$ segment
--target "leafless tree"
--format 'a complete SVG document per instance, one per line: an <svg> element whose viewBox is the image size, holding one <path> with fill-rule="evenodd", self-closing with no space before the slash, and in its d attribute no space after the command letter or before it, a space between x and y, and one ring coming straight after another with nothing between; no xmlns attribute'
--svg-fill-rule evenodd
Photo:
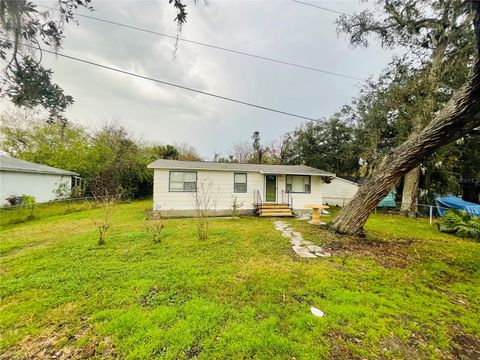
<svg viewBox="0 0 480 360"><path fill-rule="evenodd" d="M111 196L107 197L99 197L95 198L95 202L91 203L91 208L99 207L100 211L97 216L92 218L94 225L98 228L99 234L98 245L104 245L106 242L106 235L111 226L113 216L117 209L118 208L119 198L118 196Z"/></svg>
<svg viewBox="0 0 480 360"><path fill-rule="evenodd" d="M234 143L233 148L232 155L237 162L242 163L247 163L250 156L251 156L252 152L252 148L251 144L246 141L242 142Z"/></svg>
<svg viewBox="0 0 480 360"><path fill-rule="evenodd" d="M178 160L194 161L198 161L202 160L196 149L192 146L188 144L184 143L175 143L174 146L178 151Z"/></svg>
<svg viewBox="0 0 480 360"><path fill-rule="evenodd" d="M197 232L199 240L204 240L208 238L209 234L210 226L210 222L209 217L212 215L216 205L216 199L212 184L212 182L206 179L201 179L203 180L198 181L197 191L192 195L196 214L197 222Z"/></svg>
<svg viewBox="0 0 480 360"><path fill-rule="evenodd" d="M161 233L165 226L164 221L161 215L160 211L153 211L150 215L149 217L144 219L144 223L145 231L151 236L154 243L156 243L160 242L160 237Z"/></svg>
<svg viewBox="0 0 480 360"><path fill-rule="evenodd" d="M282 142L278 140L272 140L267 148L266 147L267 151L266 155L268 159L269 158L270 162L280 164L281 162L281 150Z"/></svg>

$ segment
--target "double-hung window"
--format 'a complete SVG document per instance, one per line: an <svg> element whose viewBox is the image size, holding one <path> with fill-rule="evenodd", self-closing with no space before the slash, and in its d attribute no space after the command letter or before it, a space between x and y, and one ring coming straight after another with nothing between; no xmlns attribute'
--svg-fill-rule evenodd
<svg viewBox="0 0 480 360"><path fill-rule="evenodd" d="M287 192L298 193L310 193L311 191L311 177L307 175L287 175L286 178L286 190Z"/></svg>
<svg viewBox="0 0 480 360"><path fill-rule="evenodd" d="M169 190L171 192L197 192L197 172L181 171L170 171Z"/></svg>
<svg viewBox="0 0 480 360"><path fill-rule="evenodd" d="M247 174L245 173L235 173L234 176L234 192L237 193L246 193L247 191Z"/></svg>

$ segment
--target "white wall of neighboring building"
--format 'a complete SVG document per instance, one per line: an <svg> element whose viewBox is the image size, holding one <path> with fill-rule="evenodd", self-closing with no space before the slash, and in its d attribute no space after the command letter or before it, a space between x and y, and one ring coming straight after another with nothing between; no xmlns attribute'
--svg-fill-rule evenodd
<svg viewBox="0 0 480 360"><path fill-rule="evenodd" d="M54 192L61 183L65 183L68 189L70 189L71 185L72 176L47 174L26 172L8 171L0 171L0 204L3 205L9 204L5 199L13 195L20 196L24 194L34 196L37 202L45 202L57 199L57 197Z"/></svg>
<svg viewBox="0 0 480 360"><path fill-rule="evenodd" d="M320 191L322 192L323 198L324 203L333 206L343 206L349 202L353 197L359 189L359 185L353 182L340 178L334 178L329 184L325 183L321 183Z"/></svg>
<svg viewBox="0 0 480 360"><path fill-rule="evenodd" d="M223 171L197 170L197 188L200 188L201 184L211 184L211 192L215 210L230 210L234 195L242 205L240 210L250 210L254 209L254 191L259 191L265 203L265 174L257 172L245 172L247 175L247 193L234 193L234 171ZM192 210L194 209L194 193L190 192L169 192L169 176L170 170L166 169L154 169L154 187L153 192L154 210L165 211L170 212ZM322 203L322 181L320 176L311 176L311 193L307 194L297 193L292 193L294 209L302 209L305 204L314 203ZM277 175L277 202L282 202L282 191L285 192L286 175Z"/></svg>

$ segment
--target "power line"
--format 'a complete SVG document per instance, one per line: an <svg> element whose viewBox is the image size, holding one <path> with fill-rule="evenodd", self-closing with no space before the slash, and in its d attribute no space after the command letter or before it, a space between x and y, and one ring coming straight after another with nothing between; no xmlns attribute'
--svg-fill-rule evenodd
<svg viewBox="0 0 480 360"><path fill-rule="evenodd" d="M169 82L138 74L124 70L112 67L87 60L68 55L57 53L53 51L26 44L21 45L40 50L44 52L68 59L87 64L112 71L143 79L170 86L212 97L260 109L285 115L312 121L317 120L305 116L292 113L244 101L224 96L211 93L181 85Z"/></svg>
<svg viewBox="0 0 480 360"><path fill-rule="evenodd" d="M364 79L345 74L330 71L318 68L272 58L251 53L210 44L202 42L163 33L118 22L82 14L74 13L76 16L110 24L143 32L176 40L194 44L219 50L267 61L273 62L304 69L318 72L326 74L350 79L355 80L364 81ZM36 6L54 10L58 9L41 5Z"/></svg>
<svg viewBox="0 0 480 360"><path fill-rule="evenodd" d="M351 16L350 14L327 8L317 5L301 1L295 0L291 0L294 2L304 5L313 7L326 11L342 15Z"/></svg>

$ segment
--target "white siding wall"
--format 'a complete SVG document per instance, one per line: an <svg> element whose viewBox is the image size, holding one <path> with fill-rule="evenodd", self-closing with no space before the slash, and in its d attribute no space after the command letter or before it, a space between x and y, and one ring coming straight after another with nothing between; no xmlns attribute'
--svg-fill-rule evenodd
<svg viewBox="0 0 480 360"><path fill-rule="evenodd" d="M203 182L207 184L211 182L211 187L215 200L215 210L230 210L232 202L232 197L236 196L239 202L243 203L242 210L253 209L254 191L259 190L261 194L263 201L265 201L265 175L257 172L247 172L247 193L234 193L234 172L226 171L199 171L197 173L197 187ZM164 211L173 211L194 210L193 192L169 192L169 170L163 169L154 169L154 209ZM292 193L294 209L302 209L305 204L314 203L322 203L322 195L321 191L322 182L320 177L312 176L311 181L311 194ZM277 201L281 202L282 196L282 191L285 191L285 187L286 175L277 175Z"/></svg>
<svg viewBox="0 0 480 360"><path fill-rule="evenodd" d="M239 202L243 203L242 209L253 209L253 203L254 199L253 191L259 189L263 189L264 176L259 173L255 173L251 172L247 173L247 193L233 193L234 183L234 172L224 171L197 171L197 188L202 183L207 184L211 183L211 190L215 203L215 210L227 210L231 208L232 201L232 197L236 196ZM194 210L193 192L169 192L169 170L159 169L154 169L154 209L163 211Z"/></svg>
<svg viewBox="0 0 480 360"><path fill-rule="evenodd" d="M349 202L351 198L355 195L359 188L357 184L344 179L338 178L334 178L330 184L322 183L320 190L323 195L323 201L327 204L334 206L343 206Z"/></svg>
<svg viewBox="0 0 480 360"><path fill-rule="evenodd" d="M304 206L307 204L322 204L322 185L323 183L320 176L311 176L311 193L307 194L299 193L292 193L291 195L293 199L293 208L296 210L305 210ZM285 189L285 187L282 188Z"/></svg>
<svg viewBox="0 0 480 360"><path fill-rule="evenodd" d="M13 195L17 195L19 196L25 194L34 196L37 202L45 202L53 200L56 198L54 191L60 183L66 183L69 188L71 185L71 176L65 176L48 174L28 173L5 171L0 171L0 205L8 204L5 199Z"/></svg>

